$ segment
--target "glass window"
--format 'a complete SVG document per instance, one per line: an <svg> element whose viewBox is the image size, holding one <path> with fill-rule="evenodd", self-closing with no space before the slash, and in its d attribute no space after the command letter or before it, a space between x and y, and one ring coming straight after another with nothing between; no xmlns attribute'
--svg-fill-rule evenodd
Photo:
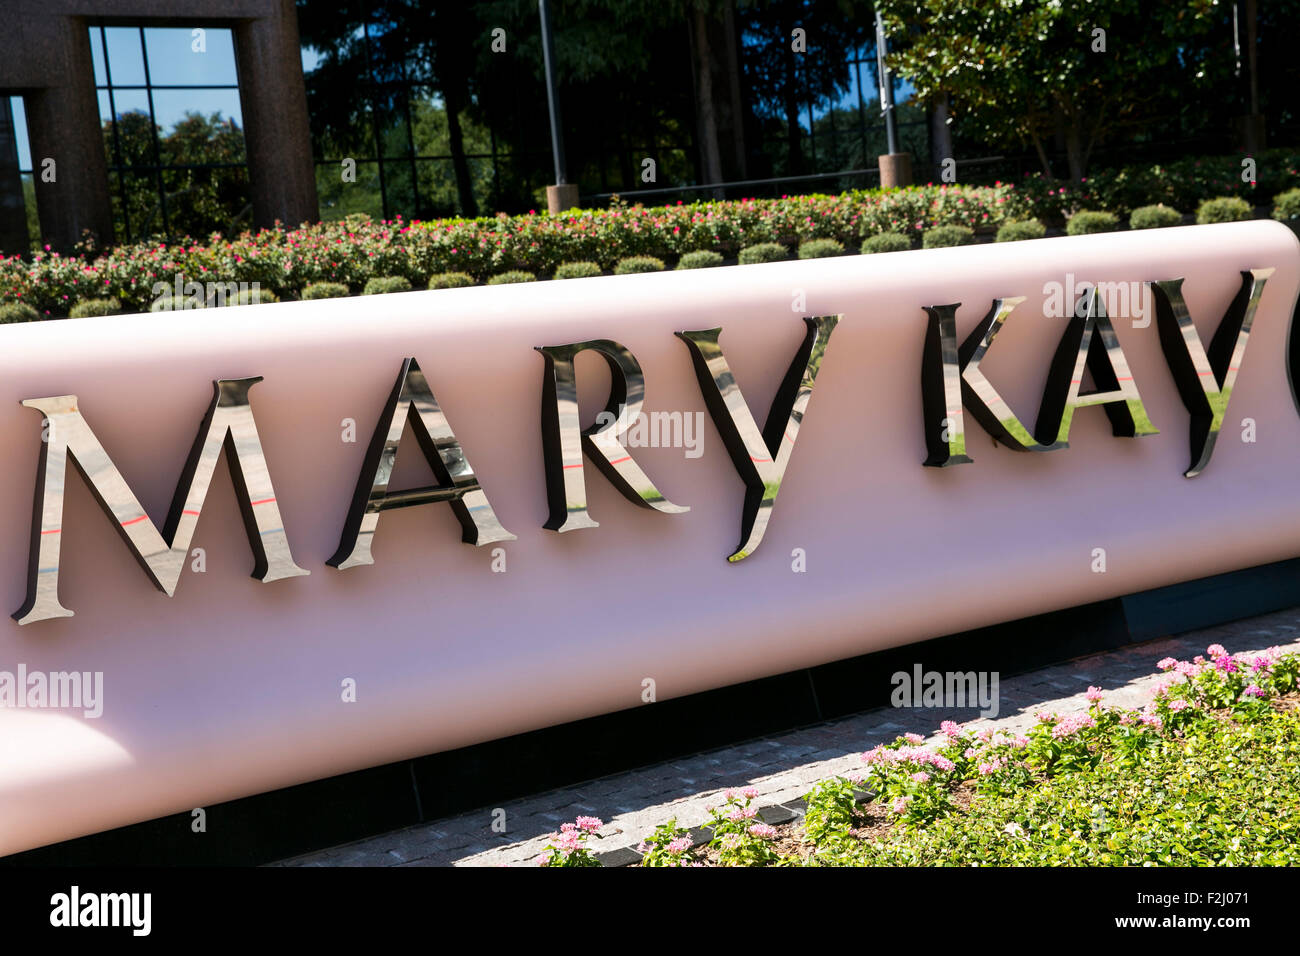
<svg viewBox="0 0 1300 956"><path fill-rule="evenodd" d="M115 86L142 86L146 84L144 61L140 29L131 27L108 27L102 29L103 37L100 48L106 47L108 56L108 68L104 83ZM96 41L92 29L92 44Z"/></svg>
<svg viewBox="0 0 1300 956"><path fill-rule="evenodd" d="M237 86L237 77L232 32L226 29L196 28L151 28L144 28L144 41L149 67L149 79L152 86L198 86L209 87L221 85Z"/></svg>
<svg viewBox="0 0 1300 956"><path fill-rule="evenodd" d="M202 236L214 230L228 232L247 227L251 204L233 38L228 28L89 27L90 42L96 61L96 83L118 240L133 241L157 234Z"/></svg>

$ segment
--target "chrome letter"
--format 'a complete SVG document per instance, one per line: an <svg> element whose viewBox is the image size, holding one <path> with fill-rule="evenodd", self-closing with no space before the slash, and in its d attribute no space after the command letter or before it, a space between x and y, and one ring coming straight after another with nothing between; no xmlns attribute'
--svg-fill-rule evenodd
<svg viewBox="0 0 1300 956"><path fill-rule="evenodd" d="M22 405L40 410L46 417L48 439L42 446L37 482L27 601L13 616L20 624L73 615L58 599L58 581L67 462L70 454L100 504L109 515L155 585L170 597L174 594L223 443L255 561L252 577L265 582L309 574L293 562L247 393L262 377L214 381L215 393L183 471L161 535L82 416L75 395L25 400Z"/></svg>

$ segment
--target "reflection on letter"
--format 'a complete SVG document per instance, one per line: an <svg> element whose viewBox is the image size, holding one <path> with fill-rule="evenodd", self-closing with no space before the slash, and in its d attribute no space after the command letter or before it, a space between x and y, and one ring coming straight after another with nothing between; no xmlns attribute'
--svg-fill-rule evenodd
<svg viewBox="0 0 1300 956"><path fill-rule="evenodd" d="M371 548L381 511L439 502L448 502L462 525L464 543L480 545L517 539L501 526L469 463L414 358L407 358L374 432L347 517L338 550L326 563L341 570L374 563ZM391 493L388 488L403 430L409 418L420 449L441 484Z"/></svg>
<svg viewBox="0 0 1300 956"><path fill-rule="evenodd" d="M545 359L542 407L542 429L546 482L550 516L543 528L560 532L599 526L587 513L583 460L584 450L609 481L629 500L638 505L667 514L682 514L690 508L673 504L661 494L619 441L639 416L644 400L644 379L640 366L627 348L611 340L603 339L537 349ZM604 415L598 415L596 424L581 431L574 364L577 354L588 349L596 350L605 360L611 373L611 388Z"/></svg>
<svg viewBox="0 0 1300 956"><path fill-rule="evenodd" d="M1056 446L1045 446L1036 441L981 370L980 365L1009 315L1025 297L995 298L989 311L965 339L959 349L955 347L955 312L961 303L924 307L930 318L922 375L926 438L930 456L923 464L938 467L972 461L965 454L963 403L984 429L999 442L1016 451L1042 452L1054 450ZM954 401L951 378L959 373L960 401ZM942 433L945 417L949 427L949 439L945 443ZM959 459L953 441L959 436L961 440ZM942 379L938 366L942 361Z"/></svg>
<svg viewBox="0 0 1300 956"><path fill-rule="evenodd" d="M1035 428L1035 436L1040 444L1066 449L1073 415L1078 408L1102 405L1117 437L1138 437L1159 434L1147 415L1126 360L1097 290L1094 286L1082 295L1054 356ZM1089 393L1080 393L1085 366L1092 375L1097 390Z"/></svg>
<svg viewBox="0 0 1300 956"><path fill-rule="evenodd" d="M960 303L923 308L930 317L924 347L921 379L925 436L929 453L923 465L939 468L973 461L966 453L962 401L962 380L955 335L955 312Z"/></svg>
<svg viewBox="0 0 1300 956"><path fill-rule="evenodd" d="M703 397L736 468L747 486L740 543L728 560L735 563L754 553L761 543L795 443L830 336L841 315L806 317L807 333L775 395L761 434L718 343L721 328L675 333L688 345Z"/></svg>
<svg viewBox="0 0 1300 956"><path fill-rule="evenodd" d="M48 420L48 439L42 446L37 483L27 601L13 616L20 624L73 614L57 598L66 468L69 455L155 585L170 597L174 594L223 444L256 564L251 576L265 582L309 574L293 562L247 394L262 377L215 381L215 393L183 471L161 535L82 416L75 395L26 400L22 405L40 410Z"/></svg>
<svg viewBox="0 0 1300 956"><path fill-rule="evenodd" d="M1181 291L1183 278L1146 283L1152 290L1161 345L1183 402L1191 415L1190 430L1191 460L1184 477L1194 478L1208 465L1245 352L1253 319L1267 280L1275 270L1271 268L1241 272L1241 286L1220 322L1211 342L1208 357L1191 318Z"/></svg>

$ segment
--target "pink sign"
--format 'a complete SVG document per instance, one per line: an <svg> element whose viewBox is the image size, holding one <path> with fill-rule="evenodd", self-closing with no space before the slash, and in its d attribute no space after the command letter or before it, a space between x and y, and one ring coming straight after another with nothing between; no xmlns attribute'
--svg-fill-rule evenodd
<svg viewBox="0 0 1300 956"><path fill-rule="evenodd" d="M1003 621L1300 555L1300 425L1286 367L1291 320L1300 288L1300 245L1285 227L1268 221L666 273L0 327L0 594L23 623L0 624L0 855L280 787ZM365 513L375 463L366 459L394 425L389 398L430 411L405 361L414 358L448 430L428 443L473 464L455 507L429 492L418 506ZM233 434L200 508L180 499L178 528L164 520L213 405L213 383L262 377L245 393L267 472L245 475L240 495L230 469L232 447L249 445L238 407L217 405L213 443ZM968 389L990 385L1030 436L1054 366L1067 408L1047 416L1053 439L1066 418L1069 446L1035 454L998 444L961 396L962 360ZM65 448L85 468L93 437L144 512L106 514L78 469L49 470ZM388 492L436 488L417 428L407 421ZM1195 345L1204 347L1215 438L1207 455L1177 376L1197 375ZM944 380L943 343L962 345L996 301L1019 297L976 362L956 355ZM625 414L580 456L576 427L586 428L606 409L611 383L628 391ZM258 569L249 536L281 546L297 571L250 577ZM240 500L270 482L278 523L258 511L248 528ZM1095 364L1073 361L1069 337L1087 314ZM565 361L572 360L580 409L577 422L564 411ZM769 461L744 423L762 429L775 402ZM1169 337L1179 318L1167 281L1181 278L1187 320ZM942 342L933 309L960 302ZM1219 324L1234 320L1249 331L1212 346ZM923 398L923 377L945 412L938 423ZM1088 389L1120 396L1106 405L1088 404ZM624 350L560 347L607 339ZM44 488L43 511L33 517L33 492Z"/></svg>

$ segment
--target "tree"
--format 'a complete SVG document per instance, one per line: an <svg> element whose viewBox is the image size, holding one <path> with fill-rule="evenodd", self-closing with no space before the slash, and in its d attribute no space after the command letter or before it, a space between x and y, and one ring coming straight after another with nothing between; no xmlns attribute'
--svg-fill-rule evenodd
<svg viewBox="0 0 1300 956"><path fill-rule="evenodd" d="M1208 86L1217 68L1205 39L1223 15L1213 0L996 0L975 4L962 0L876 0L892 42L891 66L914 85L919 99L933 103L948 95L953 115L964 131L992 144L1032 144L1048 176L1052 173L1046 145L1060 133L1072 180L1084 177L1093 148L1104 140L1159 119L1198 86Z"/></svg>
<svg viewBox="0 0 1300 956"><path fill-rule="evenodd" d="M742 59L746 82L751 94L753 109L759 118L783 119L786 142L786 173L792 175L807 171L802 151L800 111L809 105L828 104L849 89L850 75L846 66L852 53L871 38L874 18L869 7L846 0L743 0L740 11L743 32ZM802 43L797 42L796 30L802 31Z"/></svg>
<svg viewBox="0 0 1300 956"><path fill-rule="evenodd" d="M411 88L424 88L438 95L446 112L449 145L462 215L477 216L477 206L461 128L461 117L471 105L477 69L487 32L471 4L458 0L298 0L298 16L302 41L322 55L318 66L307 78L314 132L347 148L370 143L376 137L375 149L384 152L386 127L396 121L398 137L403 137ZM414 145L407 141L398 148L408 156Z"/></svg>

